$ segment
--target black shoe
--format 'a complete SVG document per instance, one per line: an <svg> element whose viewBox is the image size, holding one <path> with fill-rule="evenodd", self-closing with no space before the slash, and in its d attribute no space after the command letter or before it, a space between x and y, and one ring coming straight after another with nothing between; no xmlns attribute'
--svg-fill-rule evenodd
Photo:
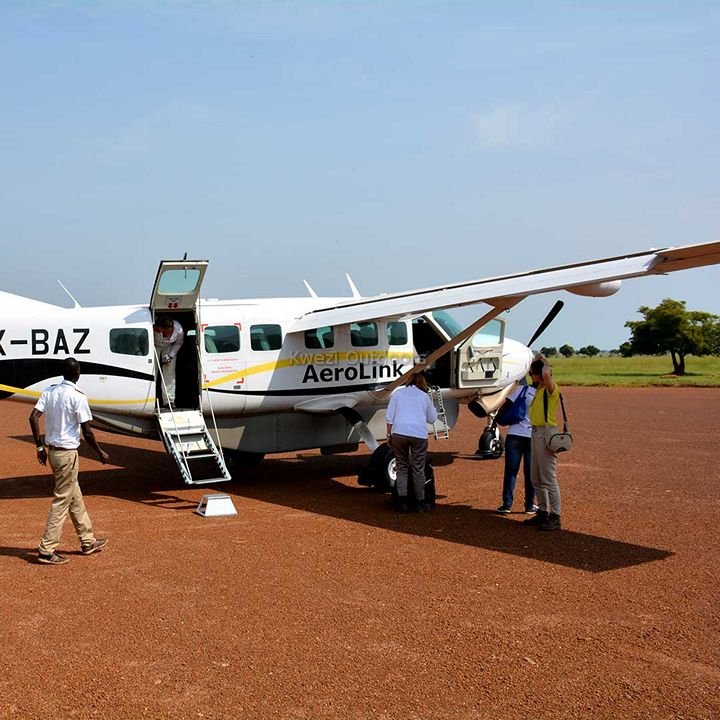
<svg viewBox="0 0 720 720"><path fill-rule="evenodd" d="M416 512L421 513L427 512L431 510L431 505L424 501L421 501L417 503Z"/></svg>
<svg viewBox="0 0 720 720"><path fill-rule="evenodd" d="M511 511L511 507L505 505L501 505L501 506L497 508L496 513L501 514L509 514Z"/></svg>
<svg viewBox="0 0 720 720"><path fill-rule="evenodd" d="M527 525L540 526L548 520L548 511L538 510L536 514L532 517L523 521L523 524Z"/></svg>
<svg viewBox="0 0 720 720"><path fill-rule="evenodd" d="M399 496L394 504L394 508L395 512L404 513L408 512L407 496Z"/></svg>
<svg viewBox="0 0 720 720"><path fill-rule="evenodd" d="M540 530L547 531L561 530L561 519L559 515L554 513L550 513L546 521L540 525Z"/></svg>

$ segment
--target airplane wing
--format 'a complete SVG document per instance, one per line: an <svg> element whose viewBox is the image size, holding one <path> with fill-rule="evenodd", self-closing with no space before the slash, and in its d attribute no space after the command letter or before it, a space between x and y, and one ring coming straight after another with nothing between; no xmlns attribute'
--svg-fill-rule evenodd
<svg viewBox="0 0 720 720"><path fill-rule="evenodd" d="M312 310L299 317L288 330L293 333L328 325L335 325L386 318L409 318L434 310L464 306L483 302L497 308L515 304L529 295L565 290L582 295L608 295L618 290L622 279L659 274L720 263L720 241L672 248L659 249L528 272L403 292L349 300L329 307Z"/></svg>

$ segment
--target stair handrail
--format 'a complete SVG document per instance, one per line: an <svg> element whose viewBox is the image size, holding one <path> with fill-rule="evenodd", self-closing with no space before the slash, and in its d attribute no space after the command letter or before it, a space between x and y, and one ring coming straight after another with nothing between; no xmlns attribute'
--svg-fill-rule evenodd
<svg viewBox="0 0 720 720"><path fill-rule="evenodd" d="M437 418L433 425L433 431L436 439L449 439L449 431L447 423L447 415L445 409L441 390L439 386L433 386L429 386L428 391L434 406L437 411ZM437 427L438 421L441 421L443 426L442 437L440 437L440 432Z"/></svg>
<svg viewBox="0 0 720 720"><path fill-rule="evenodd" d="M206 393L212 424L214 430L219 441L219 434L211 396L209 389L206 385L206 380L205 367L203 363L203 357L202 348L204 344L204 333L201 318L201 309L200 302L198 302L196 315L197 317L197 325L201 332L199 335L196 331L196 340L198 363L201 376L201 382L200 409L201 415L204 415L203 410L203 397L202 392ZM213 441L220 455L223 465L226 465L223 449L221 443ZM201 333L203 335L201 345Z"/></svg>

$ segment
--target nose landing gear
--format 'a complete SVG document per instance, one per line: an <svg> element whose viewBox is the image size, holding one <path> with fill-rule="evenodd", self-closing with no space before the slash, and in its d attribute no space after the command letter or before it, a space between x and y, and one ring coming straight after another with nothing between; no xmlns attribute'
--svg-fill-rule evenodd
<svg viewBox="0 0 720 720"><path fill-rule="evenodd" d="M498 427L494 421L494 418L488 417L489 422L480 437L475 455L481 459L497 459L501 457L504 449L504 443Z"/></svg>

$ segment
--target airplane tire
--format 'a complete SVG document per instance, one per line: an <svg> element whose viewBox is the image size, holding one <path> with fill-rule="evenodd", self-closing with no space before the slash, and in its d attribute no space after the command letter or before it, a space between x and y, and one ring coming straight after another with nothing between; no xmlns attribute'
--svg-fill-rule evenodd
<svg viewBox="0 0 720 720"><path fill-rule="evenodd" d="M394 453L389 446L384 445L385 450L380 459L378 476L379 480L376 484L376 489L385 491L390 490L395 486L397 478L396 463Z"/></svg>
<svg viewBox="0 0 720 720"><path fill-rule="evenodd" d="M386 444L381 444L373 453L367 466L361 470L358 479L359 484L374 487L377 491L384 492L391 490L395 483L396 479L395 458L392 449Z"/></svg>
<svg viewBox="0 0 720 720"><path fill-rule="evenodd" d="M265 454L263 453L258 453L226 449L224 452L225 456L229 458L234 468L239 469L245 469L254 467L258 465L263 461Z"/></svg>
<svg viewBox="0 0 720 720"><path fill-rule="evenodd" d="M504 449L504 443L502 437L495 427L486 427L479 439L478 448L475 455L482 459L497 459L502 456Z"/></svg>

